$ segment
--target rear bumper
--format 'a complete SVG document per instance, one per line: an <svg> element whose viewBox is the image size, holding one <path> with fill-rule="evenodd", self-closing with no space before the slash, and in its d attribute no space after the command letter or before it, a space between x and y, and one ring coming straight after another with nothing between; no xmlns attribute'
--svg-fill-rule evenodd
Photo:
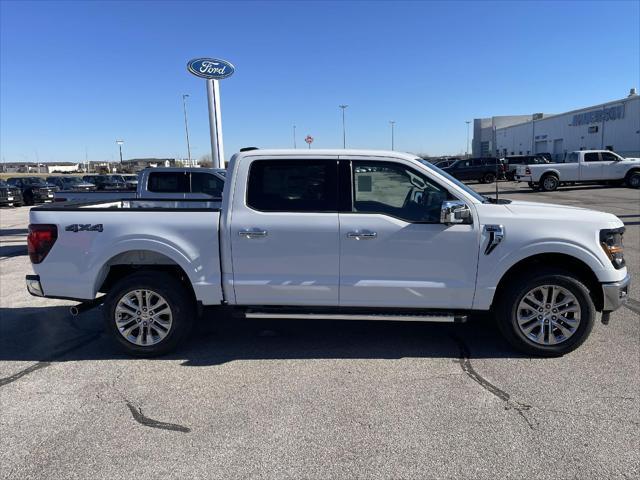
<svg viewBox="0 0 640 480"><path fill-rule="evenodd" d="M25 279L28 292L33 296L41 297L45 296L41 286L40 279L39 275L26 275Z"/></svg>
<svg viewBox="0 0 640 480"><path fill-rule="evenodd" d="M602 284L603 294L603 311L608 312L615 311L628 301L628 294L630 282L630 277L628 274L624 279L618 282L606 283Z"/></svg>

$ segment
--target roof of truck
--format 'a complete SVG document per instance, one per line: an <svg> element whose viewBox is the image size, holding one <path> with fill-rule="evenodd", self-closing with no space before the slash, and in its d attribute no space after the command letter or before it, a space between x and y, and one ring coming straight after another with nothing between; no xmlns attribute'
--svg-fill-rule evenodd
<svg viewBox="0 0 640 480"><path fill-rule="evenodd" d="M380 150L352 149L256 149L238 153L238 157L265 156L296 156L301 157L334 156L356 156L385 157L400 158L410 160L418 159L418 155L403 152Z"/></svg>

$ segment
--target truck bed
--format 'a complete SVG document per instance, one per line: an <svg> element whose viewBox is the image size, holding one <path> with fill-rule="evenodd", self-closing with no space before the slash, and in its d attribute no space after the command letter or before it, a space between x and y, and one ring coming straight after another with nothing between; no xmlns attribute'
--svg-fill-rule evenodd
<svg viewBox="0 0 640 480"><path fill-rule="evenodd" d="M196 298L204 304L219 304L222 299L218 233L220 213L217 202L198 200L154 200L133 199L104 202L79 203L75 202L54 204L33 208L30 213L30 223L57 225L57 239L44 261L34 265L35 272L41 276L44 293L49 296L70 298L82 300L95 298L110 268L115 265L168 265L182 269L192 283Z"/></svg>

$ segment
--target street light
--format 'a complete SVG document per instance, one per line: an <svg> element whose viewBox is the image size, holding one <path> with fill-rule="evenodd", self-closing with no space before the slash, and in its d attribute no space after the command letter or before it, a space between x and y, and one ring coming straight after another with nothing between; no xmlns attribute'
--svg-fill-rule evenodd
<svg viewBox="0 0 640 480"><path fill-rule="evenodd" d="M122 167L123 160L122 155L122 146L124 143L124 141L122 140L116 140L116 144L117 143L119 147L120 163L121 169Z"/></svg>
<svg viewBox="0 0 640 480"><path fill-rule="evenodd" d="M186 104L186 100L189 96L189 94L182 94L183 104L184 118L185 124L186 140L187 144L188 154L188 158L189 166L191 166L192 165L191 160L190 143L189 138L188 123L187 114Z"/></svg>
<svg viewBox="0 0 640 480"><path fill-rule="evenodd" d="M342 116L343 136L343 148L346 149L346 137L345 118L345 109L349 106L345 104L340 105L339 106L342 110Z"/></svg>
<svg viewBox="0 0 640 480"><path fill-rule="evenodd" d="M393 152L394 148L394 127L396 122L394 121L390 121L391 129L391 149Z"/></svg>
<svg viewBox="0 0 640 480"><path fill-rule="evenodd" d="M295 150L297 148L296 141L296 125L293 125L293 144Z"/></svg>
<svg viewBox="0 0 640 480"><path fill-rule="evenodd" d="M466 157L470 156L469 155L469 129L470 121L465 121L465 122L467 125L467 142L466 153Z"/></svg>

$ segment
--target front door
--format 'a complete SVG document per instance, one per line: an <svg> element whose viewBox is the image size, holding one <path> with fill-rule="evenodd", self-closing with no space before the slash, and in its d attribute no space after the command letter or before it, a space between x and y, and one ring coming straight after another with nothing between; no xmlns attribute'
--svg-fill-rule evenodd
<svg viewBox="0 0 640 480"><path fill-rule="evenodd" d="M233 180L247 183L247 197L234 197L230 229L233 273L232 280L237 303L245 305L281 305L338 306L339 280L339 259L337 197L337 156L332 159L274 159L254 160L247 171L243 171Z"/></svg>
<svg viewBox="0 0 640 480"><path fill-rule="evenodd" d="M474 294L479 244L478 226L473 224L444 225L439 222L442 201L455 199L446 189L409 164L389 161L365 160L354 160L351 165L353 194L352 213L340 213L340 306L463 309L471 308Z"/></svg>

